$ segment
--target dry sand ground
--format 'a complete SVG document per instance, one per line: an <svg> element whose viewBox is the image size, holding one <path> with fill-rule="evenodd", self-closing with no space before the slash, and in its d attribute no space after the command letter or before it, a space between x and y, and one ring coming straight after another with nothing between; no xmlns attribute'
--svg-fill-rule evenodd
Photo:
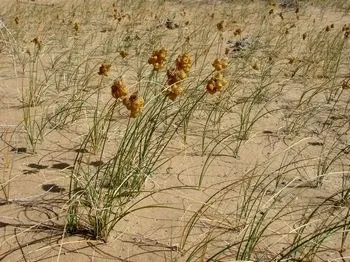
<svg viewBox="0 0 350 262"><path fill-rule="evenodd" d="M225 19L226 27L219 52L222 56L226 47L230 49L228 56L234 72L229 76L232 90L224 93L231 96L222 107L233 111L223 116L220 127L225 131L237 118L237 113L249 99L249 92L262 82L270 86L254 110L267 108L271 111L259 119L240 148L237 156L227 153L217 155L206 172L201 189L196 188L200 174L207 157L201 155L201 132L206 114L200 111L196 112L185 144L181 135L175 138L167 152L173 158L145 181L144 189L153 192L164 188L179 187L154 194L140 205L164 204L175 209L154 208L144 209L131 214L117 224L106 244L83 235L65 236L64 231L65 213L67 209L69 179L77 152L89 124L84 116L69 125L46 132L43 140L32 154L23 126L23 109L21 101L21 86L28 87L28 69L21 71L21 59L34 36L42 39L46 54L43 58L44 64L58 52L48 45L61 37L68 50L74 50L74 20L80 23L79 35L95 34L102 38L114 28L116 22L110 17L111 3L105 3L85 25L81 16L70 18L69 4L62 15L57 10L63 1L39 1L17 2L18 10L30 9L35 5L39 8L32 13L46 17L59 15L73 21L67 30L50 28L50 24L26 22L36 19L8 8L16 1L1 2L1 7L6 11L0 15L7 29L1 27L0 60L0 172L3 193L9 192L9 202L3 194L0 199L0 261L187 261L201 261L198 257L190 258L191 250L207 239L216 236L203 250L208 250L202 261L206 261L217 250L243 234L245 226L238 221L236 212L244 202L243 193L256 186L257 197L264 201L258 208L260 215L268 211L270 202L280 198L273 208L291 213L275 220L266 231L252 253L251 259L257 261L269 261L291 242L301 222L302 213L313 209L325 201L324 206L315 212L320 215L307 225L310 231L327 226L328 217L345 219L349 206L348 200L339 204L337 191L347 192L349 172L349 151L344 151L326 171L321 185L315 186L317 168L324 153L337 154L339 148L349 150L349 91L344 87L340 95L338 88L349 76L349 38L345 43L340 64L333 77L322 76L325 62L314 55L315 62L305 61L305 45L301 37L304 32L317 43L327 26L332 27L330 33L341 32L342 27L350 21L349 9L327 8L300 2L299 14L294 9L270 5L264 1L255 1L245 4L220 1L168 1L164 4L149 0L149 8L133 9L117 4L118 8L132 19L123 18L114 37L127 29L131 35L140 34L144 45L148 44L144 32L155 35L162 31L162 46L170 46L181 29L184 36L194 28L206 27L209 33L216 32L216 24ZM340 245L342 233L349 227L344 227L321 243L317 254L311 261L343 261L348 261L350 244L347 239ZM180 250L181 237L189 220L209 197L235 181L225 194L216 196L212 208L202 212L185 246ZM136 83L135 73L127 68L136 65L139 60L148 61L146 56L141 58L133 54L132 61L110 77L122 75L125 80ZM56 103L65 103L64 98L48 90L44 105L36 106L39 115L54 108ZM201 52L208 47L204 33L194 38L189 53ZM235 52L230 47L229 40L235 41L246 36L253 41L247 49ZM295 107L303 94L307 97L313 92L312 86L319 90L306 107ZM268 78L263 80L262 72L268 58L276 61ZM256 183L257 177L269 177L278 176L278 182L265 185ZM270 19L262 29L261 39L254 39L258 34L258 24L263 15ZM225 257L216 261L236 261L234 246ZM215 43L206 60L208 67L218 52ZM174 19L179 28L166 29L166 18ZM87 49L92 49L100 43L95 39L87 37ZM338 91L328 104L324 100L336 86ZM17 29L14 20L17 15L25 29ZM110 95L108 84L101 98L107 101ZM250 48L256 50L245 60L241 53L250 52ZM103 60L102 56L96 58L95 71ZM233 36L237 28L244 30L241 35ZM127 119L127 111L122 111L119 117ZM92 154L90 164L100 159ZM196 81L198 71L189 74ZM14 42L21 51L15 54ZM295 122L293 131L285 130ZM8 39L6 29L13 35ZM113 64L122 63L119 57ZM102 8L106 13L101 16Z"/></svg>

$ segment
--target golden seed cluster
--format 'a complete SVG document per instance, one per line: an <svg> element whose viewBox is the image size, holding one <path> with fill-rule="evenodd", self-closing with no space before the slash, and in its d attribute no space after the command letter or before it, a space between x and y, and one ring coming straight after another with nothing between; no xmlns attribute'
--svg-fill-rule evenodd
<svg viewBox="0 0 350 262"><path fill-rule="evenodd" d="M184 90L182 84L181 86L181 81L183 81L187 76L188 72L189 72L192 65L192 57L188 54L184 54L177 57L176 62L176 67L171 69L167 70L167 79L168 77L167 84L170 86L167 90L167 97L172 100L174 101L183 91Z"/></svg>
<svg viewBox="0 0 350 262"><path fill-rule="evenodd" d="M186 73L188 73L190 70L192 63L192 57L188 54L184 54L180 56L176 59L176 67L178 70L182 70Z"/></svg>
<svg viewBox="0 0 350 262"><path fill-rule="evenodd" d="M215 69L216 71L220 71L226 69L228 65L228 60L226 58L222 58L222 59L217 58L213 61L212 65Z"/></svg>
<svg viewBox="0 0 350 262"><path fill-rule="evenodd" d="M126 85L121 79L116 79L113 83L111 87L111 93L114 98L117 99L121 98L124 106L129 110L130 110L130 117L135 118L142 112L144 106L144 102L143 98L139 96L137 92L133 93L132 95L128 96L128 89Z"/></svg>
<svg viewBox="0 0 350 262"><path fill-rule="evenodd" d="M226 58L222 58L222 59L217 58L213 61L212 65L214 68L216 72L213 77L210 78L207 83L206 87L206 91L211 94L214 94L221 91L227 84L227 81L224 76L222 72L223 70L227 68L228 64L228 62Z"/></svg>
<svg viewBox="0 0 350 262"><path fill-rule="evenodd" d="M206 86L207 93L214 94L221 91L226 85L227 84L227 80L225 79L223 74L219 72L218 72L210 79L209 80Z"/></svg>
<svg viewBox="0 0 350 262"><path fill-rule="evenodd" d="M180 70L176 68L172 68L167 70L167 75L168 81L167 79L167 84L170 85L177 83L183 80L187 77L187 73L183 70Z"/></svg>
<svg viewBox="0 0 350 262"><path fill-rule="evenodd" d="M168 89L167 92L167 96L170 100L174 101L178 96L182 94L183 90L184 90L181 84L179 83L174 83L176 84L172 84Z"/></svg>
<svg viewBox="0 0 350 262"><path fill-rule="evenodd" d="M137 92L134 93L128 97L126 97L123 99L123 103L130 112L130 117L135 118L142 112L144 106L144 102L143 98L139 96Z"/></svg>
<svg viewBox="0 0 350 262"><path fill-rule="evenodd" d="M111 87L111 92L112 96L116 99L121 98L127 96L128 90L125 84L122 80L115 80L112 86Z"/></svg>
<svg viewBox="0 0 350 262"><path fill-rule="evenodd" d="M167 50L163 48L160 49L155 51L154 51L152 55L148 60L148 63L152 65L153 65L153 70L155 71L159 71L163 69L165 65L165 63L167 59Z"/></svg>

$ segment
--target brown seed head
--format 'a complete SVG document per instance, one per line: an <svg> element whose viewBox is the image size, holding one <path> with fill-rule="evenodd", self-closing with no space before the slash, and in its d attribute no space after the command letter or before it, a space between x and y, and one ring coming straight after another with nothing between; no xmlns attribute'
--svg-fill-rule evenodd
<svg viewBox="0 0 350 262"><path fill-rule="evenodd" d="M37 47L40 51L42 45L42 41L40 40L36 37L31 41L37 46Z"/></svg>
<svg viewBox="0 0 350 262"><path fill-rule="evenodd" d="M216 71L220 71L227 68L228 64L228 60L226 58L222 58L222 59L217 58L213 61L212 65L215 69Z"/></svg>
<svg viewBox="0 0 350 262"><path fill-rule="evenodd" d="M241 35L242 34L242 30L239 28L237 28L234 32L234 34L233 32L234 36Z"/></svg>
<svg viewBox="0 0 350 262"><path fill-rule="evenodd" d="M75 22L73 27L76 33L77 32L78 32L80 28L79 24L76 22Z"/></svg>
<svg viewBox="0 0 350 262"><path fill-rule="evenodd" d="M112 86L111 87L111 92L112 96L116 99L124 97L127 95L127 88L125 84L122 80L115 80Z"/></svg>
<svg viewBox="0 0 350 262"><path fill-rule="evenodd" d="M129 55L126 51L122 50L123 51L119 51L119 54L123 59Z"/></svg>
<svg viewBox="0 0 350 262"><path fill-rule="evenodd" d="M255 70L259 70L259 67L257 63L254 63L252 66L253 69Z"/></svg>
<svg viewBox="0 0 350 262"><path fill-rule="evenodd" d="M171 85L168 89L166 94L169 99L173 101L180 95L181 95L183 91L183 87L179 84L175 83L176 84Z"/></svg>
<svg viewBox="0 0 350 262"><path fill-rule="evenodd" d="M216 25L218 30L218 31L223 32L225 31L225 21L223 20L221 21Z"/></svg>
<svg viewBox="0 0 350 262"><path fill-rule="evenodd" d="M154 51L152 55L148 60L148 63L152 65L153 65L153 70L155 71L159 71L164 68L166 60L167 60L167 51L165 48L161 48L161 49Z"/></svg>
<svg viewBox="0 0 350 262"><path fill-rule="evenodd" d="M206 91L211 94L216 94L214 93L219 92L226 86L227 82L227 81L224 77L222 73L216 73L207 83L206 87Z"/></svg>
<svg viewBox="0 0 350 262"><path fill-rule="evenodd" d="M347 79L343 81L341 86L343 90L344 89L350 89L350 78L348 79Z"/></svg>
<svg viewBox="0 0 350 262"><path fill-rule="evenodd" d="M186 73L188 73L189 72L192 65L192 58L189 54L185 53L186 54L181 55L180 54L176 60L176 67L178 70L182 70Z"/></svg>
<svg viewBox="0 0 350 262"><path fill-rule="evenodd" d="M99 67L99 71L98 74L104 76L108 76L108 74L110 70L111 64L108 64L104 63Z"/></svg>

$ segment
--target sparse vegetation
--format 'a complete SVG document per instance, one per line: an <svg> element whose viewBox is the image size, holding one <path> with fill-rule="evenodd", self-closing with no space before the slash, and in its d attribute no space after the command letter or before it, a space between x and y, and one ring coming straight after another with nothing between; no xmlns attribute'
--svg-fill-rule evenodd
<svg viewBox="0 0 350 262"><path fill-rule="evenodd" d="M1 106L0 116L1 224L0 260L9 261L15 260L34 261L60 259L65 255L83 261L86 254L100 260L155 261L347 261L349 257L350 135L350 72L349 1L186 1L59 1L32 1L3 1L0 5L0 76Z"/></svg>

